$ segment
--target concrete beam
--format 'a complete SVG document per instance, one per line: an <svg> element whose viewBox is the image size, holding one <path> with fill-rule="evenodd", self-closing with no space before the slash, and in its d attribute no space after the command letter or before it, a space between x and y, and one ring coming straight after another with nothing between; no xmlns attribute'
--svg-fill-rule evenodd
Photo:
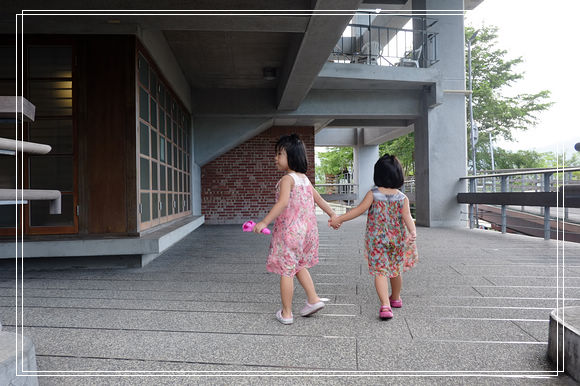
<svg viewBox="0 0 580 386"><path fill-rule="evenodd" d="M379 145L383 143L397 138L407 134L413 131L413 126L407 126L409 127L386 128L364 128L364 145Z"/></svg>
<svg viewBox="0 0 580 386"><path fill-rule="evenodd" d="M315 146L352 146L356 145L357 137L355 128L326 128L318 132L315 136Z"/></svg>
<svg viewBox="0 0 580 386"><path fill-rule="evenodd" d="M228 151L272 126L274 121L270 118L194 118L194 156L195 164L201 167L216 158Z"/></svg>
<svg viewBox="0 0 580 386"><path fill-rule="evenodd" d="M353 15L318 15L314 14L310 19L307 30L299 43L292 44L287 57L287 61L281 71L280 80L277 91L277 109L282 110L293 110L297 108L308 93L336 43ZM318 0L313 10L349 10L358 9L361 0Z"/></svg>
<svg viewBox="0 0 580 386"><path fill-rule="evenodd" d="M319 119L333 118L356 119L400 119L404 120L413 119L420 115L423 95L422 90L396 90L382 91L352 90L347 92L343 90L321 89L311 90L298 108L294 111L284 112L277 111L272 104L269 95L270 90L234 89L193 90L193 115L199 118L213 117L242 118L289 118L293 117Z"/></svg>
<svg viewBox="0 0 580 386"><path fill-rule="evenodd" d="M406 127L413 123L412 121L403 119L378 119L374 120L370 119L336 119L327 125L327 127L365 127L363 128L377 127L381 128L386 127Z"/></svg>

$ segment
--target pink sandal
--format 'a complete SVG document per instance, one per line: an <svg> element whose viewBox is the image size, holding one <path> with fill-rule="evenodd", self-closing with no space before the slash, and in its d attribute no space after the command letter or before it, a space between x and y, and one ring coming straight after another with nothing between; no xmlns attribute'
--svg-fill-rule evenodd
<svg viewBox="0 0 580 386"><path fill-rule="evenodd" d="M389 298L390 302L390 306L394 308L401 308L402 306L402 299L396 300L392 300L390 296Z"/></svg>
<svg viewBox="0 0 580 386"><path fill-rule="evenodd" d="M379 317L382 319L389 319L393 317L393 314L391 309L390 306L388 306L384 305L380 307L379 313Z"/></svg>

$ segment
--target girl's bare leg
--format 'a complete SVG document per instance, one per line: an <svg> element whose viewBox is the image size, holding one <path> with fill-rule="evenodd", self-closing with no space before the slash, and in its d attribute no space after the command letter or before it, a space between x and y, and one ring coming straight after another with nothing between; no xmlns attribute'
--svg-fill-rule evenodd
<svg viewBox="0 0 580 386"><path fill-rule="evenodd" d="M281 276L280 281L280 289L282 304L282 317L286 318L290 318L292 315L292 303L294 287L294 281L292 277Z"/></svg>
<svg viewBox="0 0 580 386"><path fill-rule="evenodd" d="M391 296L392 300L400 300L400 295L402 287L402 276L400 273L398 277L390 278L391 290L392 291Z"/></svg>
<svg viewBox="0 0 580 386"><path fill-rule="evenodd" d="M303 267L296 275L300 284L304 289L308 299L308 303L314 304L320 301L320 299L316 293L313 281L307 269Z"/></svg>
<svg viewBox="0 0 580 386"><path fill-rule="evenodd" d="M374 278L376 291L380 300L382 306L383 305L390 306L389 297L388 284L389 282L385 276L375 275Z"/></svg>

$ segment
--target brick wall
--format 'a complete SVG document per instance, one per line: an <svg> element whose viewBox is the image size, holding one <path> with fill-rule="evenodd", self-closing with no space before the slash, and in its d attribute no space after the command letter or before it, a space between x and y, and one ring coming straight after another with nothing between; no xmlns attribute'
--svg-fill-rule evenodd
<svg viewBox="0 0 580 386"><path fill-rule="evenodd" d="M277 170L274 161L274 146L280 136L293 133L298 134L305 144L308 161L308 177L314 183L314 127L281 127L277 126L269 129L224 154L201 168L201 189L202 211L207 224L241 224L247 220L259 221L263 218L275 203L275 186L284 173Z"/></svg>

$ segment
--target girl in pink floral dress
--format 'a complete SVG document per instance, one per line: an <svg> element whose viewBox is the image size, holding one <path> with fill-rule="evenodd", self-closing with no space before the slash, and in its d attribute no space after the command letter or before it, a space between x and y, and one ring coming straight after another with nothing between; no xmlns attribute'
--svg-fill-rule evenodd
<svg viewBox="0 0 580 386"><path fill-rule="evenodd" d="M303 143L296 134L280 137L275 147L275 161L278 169L287 173L277 184L276 203L263 220L255 225L254 232L259 233L271 222L276 219L274 226L267 263L266 270L280 275L280 286L282 305L282 309L278 310L276 317L283 324L293 324L292 303L294 288L294 275L298 278L308 297L306 305L302 308L300 314L304 316L309 316L322 309L325 305L318 296L308 269L318 263L318 234L317 221L315 213L315 203L332 218L336 216L328 204L313 187L305 174L307 170L307 161L305 147Z"/></svg>
<svg viewBox="0 0 580 386"><path fill-rule="evenodd" d="M415 243L416 235L416 227L411 216L408 198L398 190L404 183L402 167L396 157L387 154L378 160L374 168L374 180L376 187L370 190L358 206L342 216L329 220L330 226L337 228L343 222L353 219L368 210L365 240L365 255L367 259L370 274L374 276L375 287L381 304L378 315L382 319L388 319L393 317L391 306L395 308L403 307L400 295L402 284L401 272L408 270L416 264L418 257ZM388 295L389 290L387 277L390 279L392 294Z"/></svg>

